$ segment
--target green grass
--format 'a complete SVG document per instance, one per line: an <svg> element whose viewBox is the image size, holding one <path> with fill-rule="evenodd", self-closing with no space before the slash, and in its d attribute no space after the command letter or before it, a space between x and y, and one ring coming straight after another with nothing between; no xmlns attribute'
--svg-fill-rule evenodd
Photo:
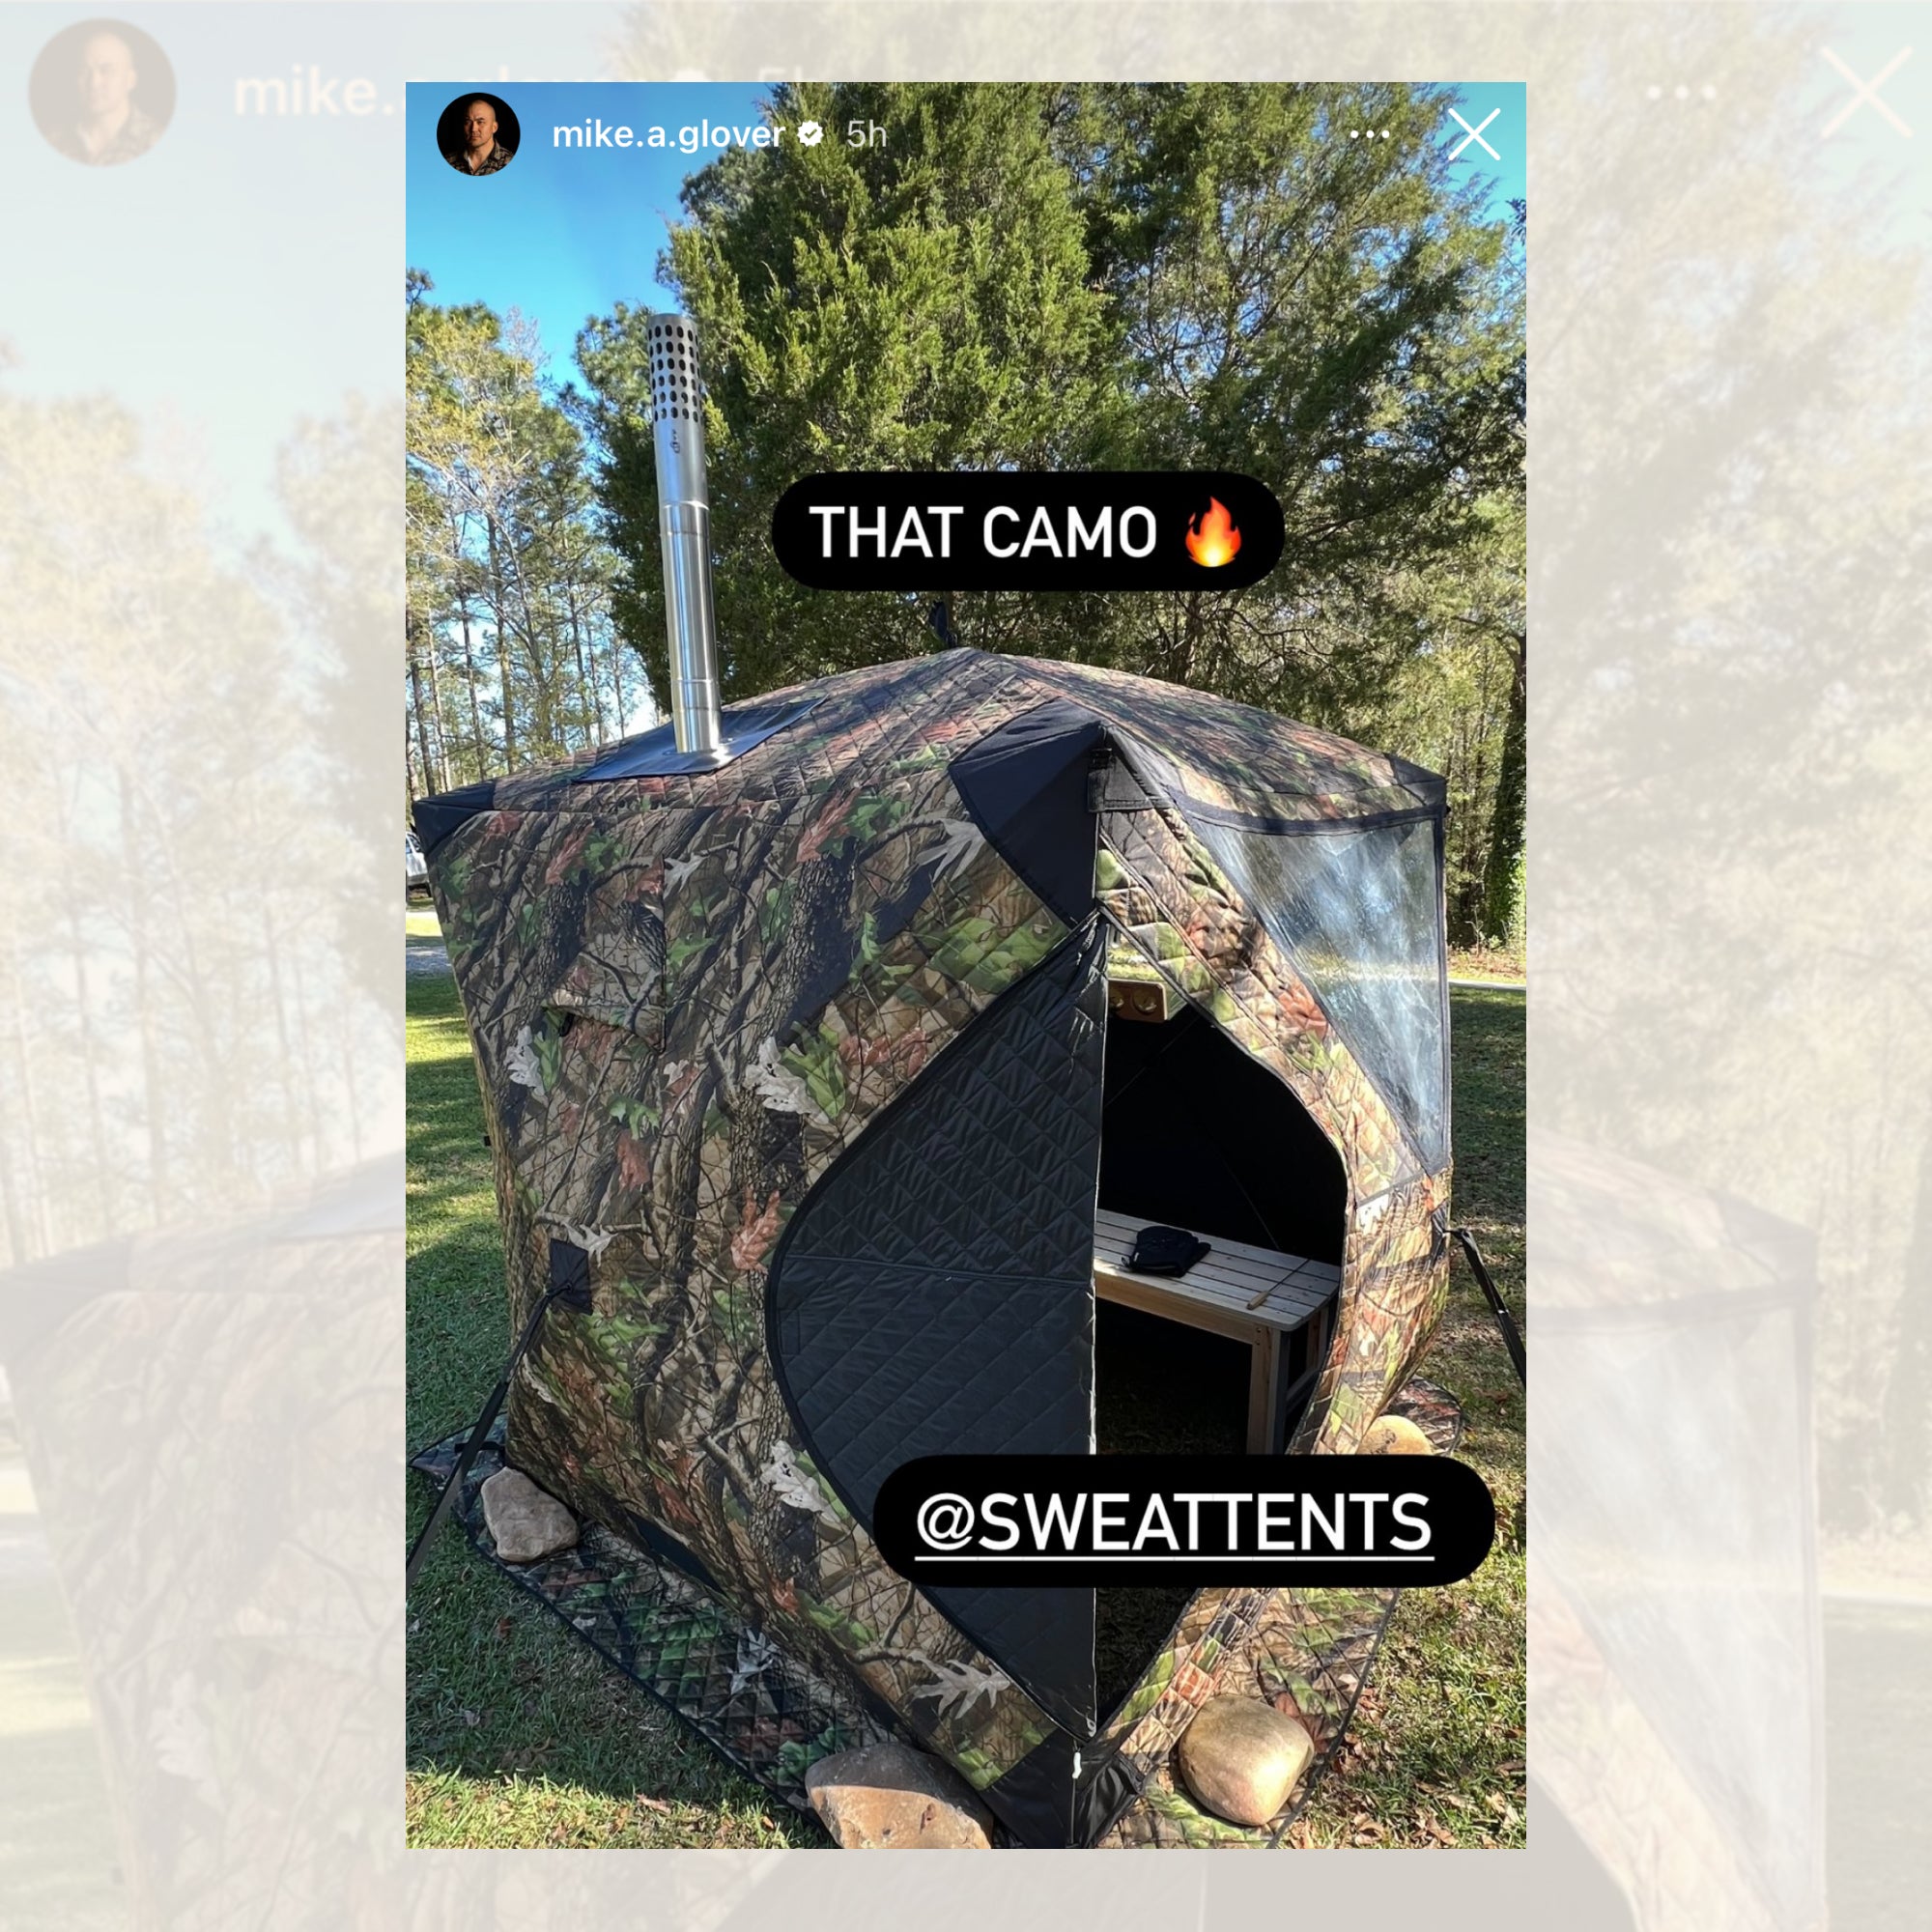
<svg viewBox="0 0 1932 1932"><path fill-rule="evenodd" d="M1401 1600L1345 1745L1297 1825L1295 1841L1311 1845L1519 1846L1524 1844L1524 1406L1522 1392L1480 1292L1460 1258L1453 1263L1451 1300L1422 1370L1459 1397L1467 1429L1459 1455L1484 1476L1496 1501L1497 1538L1493 1552L1474 1577L1444 1590L1407 1592ZM1524 1274L1524 996L1519 992L1452 987L1452 1058L1456 1174L1453 1217L1472 1230L1509 1307L1522 1321Z"/></svg>
<svg viewBox="0 0 1932 1932"><path fill-rule="evenodd" d="M826 1844L818 1828L742 1776L471 1553L459 1531L445 1530L411 1598L407 1832L415 1847L743 1847ZM1480 1296L1458 1262L1450 1308L1424 1369L1462 1399L1469 1427L1462 1454L1489 1480L1499 1509L1497 1550L1467 1583L1403 1598L1344 1749L1296 1828L1297 1841L1318 1845L1520 1845L1523 1841L1523 1406L1520 1388ZM498 1373L508 1342L494 1192L469 1046L449 978L413 977L407 985L409 1081L409 1442L417 1445L468 1424ZM1519 993L1453 988L1458 1219L1473 1227L1504 1294L1522 1313L1524 997ZM429 1511L428 1485L410 1477L411 1533Z"/></svg>

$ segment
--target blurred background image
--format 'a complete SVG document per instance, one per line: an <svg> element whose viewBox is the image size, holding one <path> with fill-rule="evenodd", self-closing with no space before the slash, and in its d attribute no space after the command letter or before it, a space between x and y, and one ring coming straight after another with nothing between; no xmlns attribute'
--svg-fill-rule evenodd
<svg viewBox="0 0 1932 1932"><path fill-rule="evenodd" d="M433 154L435 111L468 88L513 102L546 79L731 86L741 100L838 71L931 82L1080 74L1324 83L1336 74L1463 74L1529 85L1537 111L1522 138L1537 454L1529 484L1539 676L1525 702L1539 987L1528 1078L1537 1130L1566 1144L1531 1153L1539 1278L1572 1316L1539 1352L1533 1533L1532 1728L1558 1803L1532 1791L1528 1851L1489 1861L1301 1861L1296 1909L1698 1926L1917 1925L1932 1871L1918 1817L1932 1594L1932 1369L1923 1293L1932 1208L1932 1038L1918 955L1932 887L1913 831L1925 814L1927 234L1932 69L1907 8L1482 7L681 5L657 6L139 8L174 77L171 115L146 95L160 70L124 34L155 141L104 166L61 152L69 8L0 10L6 287L0 297L0 696L11 807L0 818L0 1339L13 1432L0 1431L0 1918L27 1925L350 1924L635 1917L642 1894L625 1861L403 1854L394 1818L409 1635L394 1587L406 1525L402 1236L405 1136L393 846L427 762L505 756L491 626L471 603L477 717L436 616L440 696L413 710L401 273L423 268L437 311L536 303L410 246L415 153L471 197L527 190L533 115L512 167L465 183ZM1277 1868L1240 1861L1088 1861L1065 1897L1050 1863L962 1865L944 1898L894 1867L724 1855L654 1861L648 1908L693 1926L838 1923L887 1909L963 1925L1279 1912ZM695 155L647 195L605 282L542 320L528 388L578 432L577 489L599 489L597 431L561 400L597 397L577 335L643 300L670 227L699 228L689 298L726 287L732 212L682 210ZM550 702L566 753L646 716L650 665L616 689L621 544L591 518L611 587ZM1607 1506L1597 1473L1640 1438L1668 1517ZM1360 662L1405 665L1388 583L1362 613ZM509 716L523 752L543 711L512 624ZM569 573L529 629L554 663L568 633ZM1331 630L1309 685L1352 704ZM930 612L874 613L903 649ZM449 1733L482 1731L482 1711L450 1695ZM1704 1517L1674 1512L1669 1485L1698 1485ZM436 94L419 140L409 81ZM1210 646L1242 670L1238 629Z"/></svg>

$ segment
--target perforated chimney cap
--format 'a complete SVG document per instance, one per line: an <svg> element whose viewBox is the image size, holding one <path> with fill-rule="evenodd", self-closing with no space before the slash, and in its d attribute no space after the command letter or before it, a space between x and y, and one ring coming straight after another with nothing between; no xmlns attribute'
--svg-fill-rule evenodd
<svg viewBox="0 0 1932 1932"><path fill-rule="evenodd" d="M696 360L696 329L687 318L674 315L654 317L649 327L654 422L669 419L696 420L701 404Z"/></svg>

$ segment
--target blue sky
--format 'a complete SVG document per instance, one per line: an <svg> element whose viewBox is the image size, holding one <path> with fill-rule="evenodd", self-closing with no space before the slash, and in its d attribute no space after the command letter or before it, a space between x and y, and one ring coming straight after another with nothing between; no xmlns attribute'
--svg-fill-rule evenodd
<svg viewBox="0 0 1932 1932"><path fill-rule="evenodd" d="M568 122L666 128L668 142L685 127L747 127L758 121L765 86L701 83L505 84L499 91L522 123L522 145L515 165L488 179L467 179L437 158L437 118L459 90L456 84L411 83L408 90L408 262L430 272L440 303L482 300L500 312L514 305L538 324L555 377L569 377L574 338L589 315L607 313L616 301L671 308L674 297L656 282L654 270L670 221L680 218L678 196L683 181L717 154L715 146L688 156L675 147L582 150L553 146L553 128ZM1454 169L1484 181L1496 210L1524 192L1525 90L1521 82L1458 85L1459 110L1499 158L1472 140Z"/></svg>
<svg viewBox="0 0 1932 1932"><path fill-rule="evenodd" d="M437 120L457 90L414 81L408 87L408 261L432 274L438 302L484 301L500 311L514 304L538 323L558 375L564 374L575 336L589 315L607 313L616 301L670 308L674 299L654 278L669 222L679 218L682 182L718 152L685 155L676 149L580 150L554 148L551 129L559 123L665 128L670 140L681 128L711 123L736 128L759 124L765 86L702 83L605 83L505 86L501 94L522 122L522 143L515 165L489 179L468 179L440 162L436 144Z"/></svg>
<svg viewBox="0 0 1932 1932"><path fill-rule="evenodd" d="M1455 107L1471 128L1482 129L1480 141L1470 140L1453 165L1455 173L1486 182L1493 211L1501 213L1510 200L1526 198L1526 87L1520 81L1454 84ZM1452 122L1449 143L1452 150L1464 141L1464 132ZM1482 142L1497 151L1494 158L1485 152ZM1496 118L1483 125L1493 110Z"/></svg>

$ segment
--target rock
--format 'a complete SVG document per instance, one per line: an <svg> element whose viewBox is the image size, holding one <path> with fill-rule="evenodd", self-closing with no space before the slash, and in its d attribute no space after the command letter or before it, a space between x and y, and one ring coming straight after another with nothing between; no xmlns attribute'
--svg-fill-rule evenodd
<svg viewBox="0 0 1932 1932"><path fill-rule="evenodd" d="M1177 1754L1179 1769L1193 1797L1209 1811L1241 1825L1264 1826L1274 1817L1312 1760L1315 1745L1304 1725L1260 1701L1234 1693L1212 1696L1201 1709L1180 1740Z"/></svg>
<svg viewBox="0 0 1932 1932"><path fill-rule="evenodd" d="M1434 1453L1433 1446L1422 1430L1406 1418L1395 1415L1384 1415L1372 1424L1361 1440L1360 1453L1378 1455L1428 1455Z"/></svg>
<svg viewBox="0 0 1932 1932"><path fill-rule="evenodd" d="M806 1788L813 1809L841 1849L990 1849L991 1817L960 1777L944 1764L891 1740L819 1759L807 1770Z"/></svg>
<svg viewBox="0 0 1932 1932"><path fill-rule="evenodd" d="M579 1526L569 1511L518 1469L503 1467L485 1481L480 1491L486 1523L499 1558L510 1563L529 1563L578 1544Z"/></svg>

